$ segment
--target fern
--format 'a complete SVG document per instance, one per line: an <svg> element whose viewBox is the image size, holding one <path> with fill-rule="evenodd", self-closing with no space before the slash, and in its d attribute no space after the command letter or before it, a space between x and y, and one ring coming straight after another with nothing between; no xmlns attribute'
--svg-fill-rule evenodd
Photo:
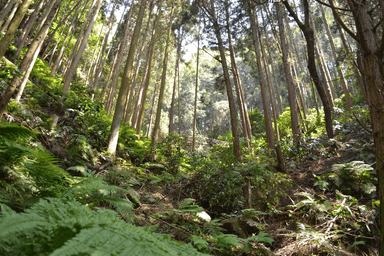
<svg viewBox="0 0 384 256"><path fill-rule="evenodd" d="M27 140L33 137L34 137L39 133L30 130L30 129L21 126L17 124L13 124L5 123L0 126L0 138L7 140L17 141L20 140Z"/></svg>
<svg viewBox="0 0 384 256"><path fill-rule="evenodd" d="M153 233L149 228L136 227L120 220L115 212L104 209L92 210L75 201L66 202L61 199L52 199L42 200L24 213L18 214L6 208L2 212L0 219L0 253L4 255L116 255L202 255L191 246L174 241L164 235Z"/></svg>

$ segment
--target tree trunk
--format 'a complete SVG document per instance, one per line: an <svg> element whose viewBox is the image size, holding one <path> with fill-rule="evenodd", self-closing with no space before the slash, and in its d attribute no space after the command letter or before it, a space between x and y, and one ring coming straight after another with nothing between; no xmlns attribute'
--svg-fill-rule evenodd
<svg viewBox="0 0 384 256"><path fill-rule="evenodd" d="M303 32L307 42L308 67L310 73L323 104L325 116L326 128L327 134L329 138L334 138L334 132L332 122L332 112L331 107L325 92L324 86L321 82L316 69L315 54L315 43L314 32L311 25L310 21L309 12L309 7L308 0L303 1L304 6L305 24L301 22L287 1L283 1L283 3L286 7L291 16L293 17L300 28Z"/></svg>
<svg viewBox="0 0 384 256"><path fill-rule="evenodd" d="M30 60L26 60L30 62L29 63L25 71L25 73L22 79L19 90L15 98L15 101L19 101L23 92L30 75L31 72L39 54L50 27L58 11L59 7L62 2L62 0L57 0L57 3L53 7L49 16L47 17L46 22L41 28L38 35L37 34L36 40L38 40L38 46ZM29 56L28 55L28 51L26 55L25 57ZM33 50L32 44L30 48L31 49L32 48Z"/></svg>
<svg viewBox="0 0 384 256"><path fill-rule="evenodd" d="M128 123L132 120L133 112L134 102L137 102L138 94L138 93L140 89L138 85L137 87L137 83L138 77L142 62L142 56L144 52L145 47L147 46L147 42L146 38L149 30L150 24L152 17L154 5L154 1L150 1L149 14L146 26L145 31L142 37L142 41L141 48L140 48L138 56L136 58L137 62L133 79L130 83L130 86L127 92L127 97L128 101L126 103L124 113L124 123Z"/></svg>
<svg viewBox="0 0 384 256"><path fill-rule="evenodd" d="M251 22L251 26L255 51L256 55L256 59L258 70L260 82L260 86L262 98L266 130L268 147L272 149L276 148L275 147L274 136L272 125L270 105L268 98L268 94L262 67L261 58L261 54L259 40L259 31L257 17L254 12L254 8L252 3L249 9L249 13Z"/></svg>
<svg viewBox="0 0 384 256"><path fill-rule="evenodd" d="M218 45L220 54L220 58L224 75L224 79L225 81L230 113L231 128L233 139L234 139L233 144L234 155L237 161L241 162L241 152L240 145L238 128L237 121L237 117L234 98L233 95L228 68L225 52L221 36L220 27L217 19L216 14L215 8L213 0L211 0L211 16L216 37L218 41Z"/></svg>
<svg viewBox="0 0 384 256"><path fill-rule="evenodd" d="M152 71L152 65L154 57L155 44L158 32L158 22L161 16L162 11L157 15L155 23L154 24L154 29L152 33L152 35L149 54L147 58L146 69L145 74L146 72L145 81L145 87L144 85L141 101L138 105L138 111L137 109L138 115L136 125L137 134L140 135L142 127L142 125L144 114L145 104L147 97L148 90L150 82Z"/></svg>
<svg viewBox="0 0 384 256"><path fill-rule="evenodd" d="M28 70L29 74L36 60L40 50L45 37L46 37L47 33L62 0L57 0L51 11L45 24L43 25L35 39L32 43L22 61L19 67L20 73L22 74ZM7 89L2 96L0 104L0 115L1 117L4 111L16 89L20 84L18 75L15 75ZM29 75L28 73L27 73L26 73L23 78L24 87ZM21 94L23 89L24 88L20 88Z"/></svg>
<svg viewBox="0 0 384 256"><path fill-rule="evenodd" d="M120 46L118 50L116 64L113 70L111 83L110 90L106 104L106 106L107 114L110 115L111 109L112 107L113 95L116 88L117 82L119 75L120 68L123 58L126 46L128 42L129 31L129 27L132 14L136 4L132 4L130 9L126 15L125 22L125 28L123 36L121 40Z"/></svg>
<svg viewBox="0 0 384 256"><path fill-rule="evenodd" d="M355 23L357 36L342 22L334 5L333 0L329 0L335 18L339 23L358 43L359 50L361 51L362 67L363 65L362 75L366 88L366 100L370 111L372 123L373 135L375 143L376 157L376 165L378 180L378 192L380 203L380 219L381 223L380 228L381 237L380 242L380 255L384 255L384 227L383 223L384 217L384 135L384 93L383 95L384 88L383 84L384 76L382 67L384 44L384 39L380 34L380 41L378 40L379 36L372 26L373 22L369 13L371 9L369 1L357 3L357 2L350 0L347 1L351 10ZM382 1L380 8L384 9Z"/></svg>
<svg viewBox="0 0 384 256"><path fill-rule="evenodd" d="M18 58L30 32L36 20L37 19L41 9L45 3L45 0L41 0L36 7L34 11L29 18L27 24L26 22L26 26L22 29L22 33L19 37L19 38L15 44L15 45L17 49L16 53L14 55L15 58Z"/></svg>
<svg viewBox="0 0 384 256"><path fill-rule="evenodd" d="M8 48L15 33L17 29L24 17L32 0L24 0L22 4L18 8L13 20L3 38L1 38L0 45L0 62L4 56L5 53ZM1 116L0 114L0 120L1 118L2 114Z"/></svg>
<svg viewBox="0 0 384 256"><path fill-rule="evenodd" d="M71 51L71 53L65 65L65 67L63 73L64 81L65 81L72 63L76 57L78 50L83 38L84 38L87 27L88 26L89 28L90 20L95 16L92 16L95 5L98 0L94 0L89 2L91 4L88 11L84 22L83 22L79 33L78 33L76 42ZM86 5L85 8L87 7Z"/></svg>
<svg viewBox="0 0 384 256"><path fill-rule="evenodd" d="M113 119L111 127L111 134L109 139L107 152L113 156L115 156L118 141L119 131L123 115L126 99L127 92L129 84L132 78L132 73L134 57L135 55L138 42L139 35L144 15L145 5L146 7L147 0L141 0L140 4L141 4L132 39L130 46L122 80L117 101Z"/></svg>
<svg viewBox="0 0 384 256"><path fill-rule="evenodd" d="M296 104L296 93L292 75L291 72L290 62L288 56L289 51L288 42L285 33L285 28L282 16L280 3L276 2L275 5L277 13L281 44L282 52L282 58L284 69L285 76L288 92L288 97L290 108L291 120L292 132L294 140L294 144L296 147L300 137L301 132L300 125L299 117L297 111L298 107Z"/></svg>
<svg viewBox="0 0 384 256"><path fill-rule="evenodd" d="M345 98L347 105L347 109L350 113L352 106L352 102L347 85L343 72L342 72L340 64L339 65L336 53L336 50L331 32L326 18L324 9L322 5L320 4L319 6L321 11L323 20L324 22L327 35L328 39L330 43L334 60L341 84L344 92Z"/></svg>
<svg viewBox="0 0 384 256"><path fill-rule="evenodd" d="M14 16L21 1L22 0L17 0L17 1L13 7L7 19L3 25L2 26L1 32L3 32L7 30L9 25L11 22Z"/></svg>
<svg viewBox="0 0 384 256"><path fill-rule="evenodd" d="M169 52L168 51L172 29L172 19L174 11L174 2L172 2L172 7L170 14L170 22L167 35L166 44L164 52L163 67L160 87L156 115L155 124L152 136L151 147L152 152L150 158L152 162L155 158L156 145L159 138L160 128L160 124L162 108L165 89L166 84L166 80L168 61L168 56Z"/></svg>
<svg viewBox="0 0 384 256"><path fill-rule="evenodd" d="M246 138L247 145L249 152L251 149L250 143L252 140L251 128L249 118L244 95L236 61L233 44L232 43L231 30L229 17L230 17L228 8L229 6L228 0L226 0L225 4L226 20L226 25L228 33L228 37L229 47L233 77L234 82L236 90L237 100L241 118L244 137Z"/></svg>
<svg viewBox="0 0 384 256"><path fill-rule="evenodd" d="M194 107L193 124L193 128L192 147L192 151L195 151L196 139L196 133L197 129L196 125L197 121L197 108L198 90L199 78L199 74L200 54L200 21L201 19L199 17L198 28L198 39L197 56L196 65L195 82Z"/></svg>
<svg viewBox="0 0 384 256"><path fill-rule="evenodd" d="M2 27L5 22L8 15L11 11L13 7L19 0L11 0L6 3L6 4L2 9L0 17L0 27Z"/></svg>
<svg viewBox="0 0 384 256"><path fill-rule="evenodd" d="M105 61L108 57L109 51L105 59L104 56L108 42L110 31L111 31L114 19L114 14L118 4L118 1L115 1L112 11L108 20L107 29L102 42L101 47L98 58L98 60L93 71L93 74L90 86L91 87L95 89L97 88L98 82L104 66L105 62Z"/></svg>
<svg viewBox="0 0 384 256"><path fill-rule="evenodd" d="M65 93L69 90L70 84L75 73L79 62L84 51L87 45L89 36L90 36L92 30L100 9L101 8L102 0L97 0L94 9L90 10L91 13L92 11L92 15L90 20L86 31L85 32L79 47L78 51L76 51L76 54L71 64L67 74L64 80L63 91Z"/></svg>
<svg viewBox="0 0 384 256"><path fill-rule="evenodd" d="M177 83L177 76L179 68L179 64L181 55L181 50L182 34L183 32L181 26L179 29L179 34L177 50L176 62L175 66L174 83L173 88L171 105L170 109L169 122L169 134L171 135L173 132L173 126L174 120L173 122L174 112L175 98Z"/></svg>
<svg viewBox="0 0 384 256"><path fill-rule="evenodd" d="M337 21L335 22L337 23L336 25L339 31L339 35L344 47L348 61L352 67L355 76L359 86L362 94L363 94L365 99L367 98L365 85L361 75L360 76L360 71L359 71L357 66L353 59L352 60L350 49L345 38L342 30L341 27Z"/></svg>

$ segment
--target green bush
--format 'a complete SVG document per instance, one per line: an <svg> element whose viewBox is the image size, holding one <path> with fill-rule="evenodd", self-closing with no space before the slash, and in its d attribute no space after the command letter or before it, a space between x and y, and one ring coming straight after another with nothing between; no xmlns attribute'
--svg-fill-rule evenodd
<svg viewBox="0 0 384 256"><path fill-rule="evenodd" d="M194 198L205 208L216 212L231 213L244 209L245 205L245 198L243 189L248 181L254 191L252 200L254 205L258 205L262 210L267 209L274 205L278 202L279 196L284 196L284 188L283 183L286 186L290 184L286 175L275 173L269 170L266 165L259 162L245 160L243 163L237 163L232 158L233 153L229 147L215 145L211 152L210 156L200 159L204 163L197 166L193 179L196 182L192 182L188 189L189 196Z"/></svg>
<svg viewBox="0 0 384 256"><path fill-rule="evenodd" d="M174 134L169 135L157 143L156 154L158 155L157 160L165 166L168 172L175 175L180 172L180 168L185 162L187 158L187 152L183 148L185 147L184 143L184 138L180 136L176 133L172 133Z"/></svg>
<svg viewBox="0 0 384 256"><path fill-rule="evenodd" d="M374 176L376 172L371 165L366 164L361 161L353 161L349 163L339 164L333 164L333 172L325 174L321 177L316 177L319 179L313 184L323 190L331 190L331 184L335 188L346 194L351 195L357 194L360 195L364 194L366 195L375 196L376 188L375 184L377 180Z"/></svg>

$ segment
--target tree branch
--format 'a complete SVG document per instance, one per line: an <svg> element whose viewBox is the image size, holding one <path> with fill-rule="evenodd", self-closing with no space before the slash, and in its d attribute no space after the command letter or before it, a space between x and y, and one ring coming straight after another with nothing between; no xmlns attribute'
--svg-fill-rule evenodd
<svg viewBox="0 0 384 256"><path fill-rule="evenodd" d="M334 5L333 0L329 0L331 11L332 9L333 14L335 19L348 34L354 39L358 42L360 42L360 40L345 24L341 19L337 11L336 12L336 7Z"/></svg>
<svg viewBox="0 0 384 256"><path fill-rule="evenodd" d="M300 20L292 8L287 1L288 0L283 0L282 2L285 6L287 10L288 11L290 16L293 17L296 22L300 28L304 31L306 29L305 26Z"/></svg>

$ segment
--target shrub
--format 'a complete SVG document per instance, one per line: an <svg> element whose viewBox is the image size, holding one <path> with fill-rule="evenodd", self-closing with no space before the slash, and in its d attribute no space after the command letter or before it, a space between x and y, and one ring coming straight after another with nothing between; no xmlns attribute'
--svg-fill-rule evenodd
<svg viewBox="0 0 384 256"><path fill-rule="evenodd" d="M330 189L330 183L336 188L342 192L350 195L357 194L364 194L369 195L373 197L376 191L376 187L374 183L378 180L372 176L376 173L372 166L365 163L361 161L353 161L349 163L339 164L333 164L333 172L325 174L323 177L318 177L318 180L313 184L323 190L327 190Z"/></svg>

